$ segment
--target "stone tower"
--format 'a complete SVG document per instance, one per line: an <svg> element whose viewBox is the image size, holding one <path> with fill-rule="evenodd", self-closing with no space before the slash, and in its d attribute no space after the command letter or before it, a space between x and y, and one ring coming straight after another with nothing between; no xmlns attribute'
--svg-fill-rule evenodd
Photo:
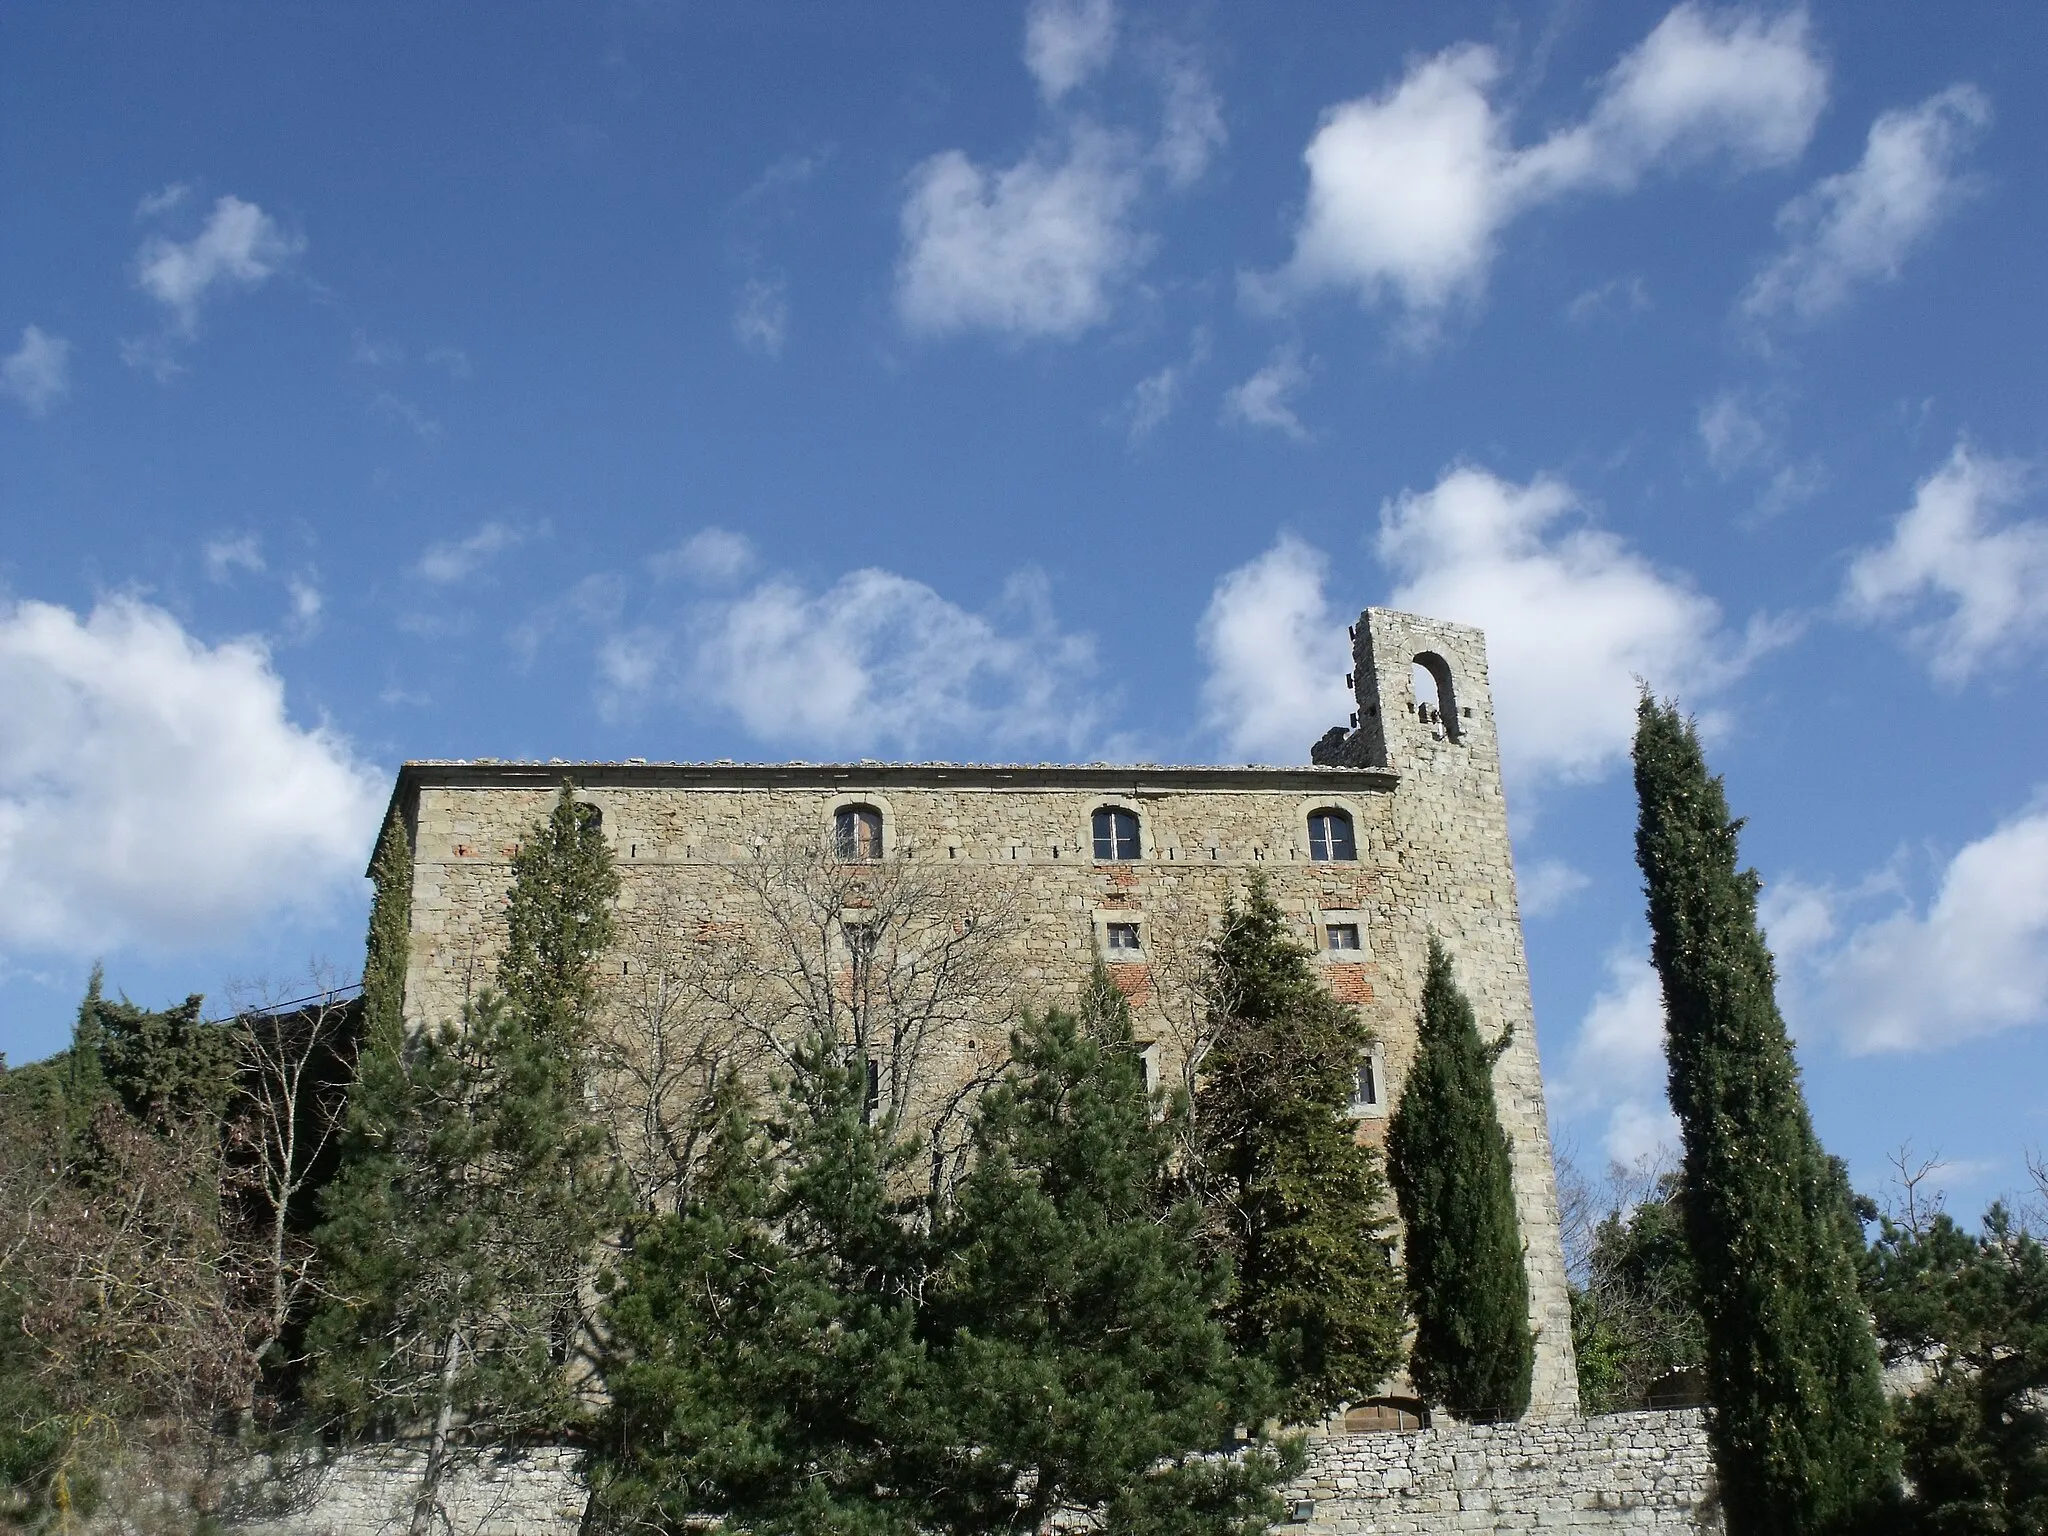
<svg viewBox="0 0 2048 1536"><path fill-rule="evenodd" d="M1405 944L1425 947L1431 931L1446 944L1485 1038L1510 1032L1510 1043L1495 1067L1496 1098L1512 1152L1516 1200L1524 1241L1536 1348L1531 1415L1576 1413L1577 1383L1555 1182L1483 635L1478 629L1385 609L1365 609L1352 631L1354 670L1349 680L1357 705L1350 730L1335 728L1313 747L1318 765L1390 769L1400 776L1393 807L1395 837L1418 921L1395 926ZM1425 953L1402 956L1409 976L1425 969Z"/></svg>

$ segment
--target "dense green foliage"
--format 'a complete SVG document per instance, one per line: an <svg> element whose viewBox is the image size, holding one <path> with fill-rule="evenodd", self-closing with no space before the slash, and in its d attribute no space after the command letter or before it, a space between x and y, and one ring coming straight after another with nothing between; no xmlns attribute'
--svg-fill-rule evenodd
<svg viewBox="0 0 2048 1536"><path fill-rule="evenodd" d="M1388 1133L1389 1166L1406 1233L1405 1264L1416 1328L1409 1372L1422 1396L1466 1420L1518 1419L1530 1401L1534 1348L1528 1317L1529 1292L1515 1207L1509 1146L1497 1112L1491 1069L1507 1042L1483 1043L1471 1005L1455 982L1449 952L1432 939L1419 1024L1418 1049Z"/></svg>
<svg viewBox="0 0 2048 1536"><path fill-rule="evenodd" d="M403 1007L410 948L413 866L411 846L402 820L395 814L386 819L371 865L372 895L362 979L363 1059L396 1060L405 1035Z"/></svg>
<svg viewBox="0 0 2048 1536"><path fill-rule="evenodd" d="M682 1211L643 1228L609 1309L613 1397L592 1462L604 1522L679 1532L693 1515L714 1513L736 1530L790 1533L1039 1530L1055 1514L1100 1510L1111 1532L1251 1536L1276 1514L1271 1488L1291 1460L1263 1445L1234 1460L1205 1455L1274 1404L1263 1370L1238 1361L1213 1317L1227 1274L1198 1255L1195 1210L1166 1203L1170 1131L1153 1116L1122 997L1099 975L1080 1015L1035 1019L1016 1035L1013 1076L984 1097L977 1114L974 1164L954 1203L934 1224L908 1176L915 1150L864 1120L864 1084L821 1047L799 1073L785 1139L772 1145L730 1081L705 1172Z"/></svg>
<svg viewBox="0 0 2048 1536"><path fill-rule="evenodd" d="M1645 878L1652 946L1666 1007L1670 1098L1685 1137L1683 1213L1698 1280L1717 1467L1732 1536L1841 1530L1879 1515L1896 1485L1875 1341L1856 1283L1857 1228L1843 1175L1817 1144L1774 993L1775 971L1756 919L1757 876L1737 869L1737 822L1730 818L1721 782L1709 774L1691 722L1647 696L1641 701L1634 757L1640 815L1636 853Z"/></svg>
<svg viewBox="0 0 2048 1536"><path fill-rule="evenodd" d="M1379 1151L1358 1141L1348 1107L1356 1070L1374 1043L1356 1008L1336 1000L1318 979L1311 953L1296 942L1266 880L1255 878L1242 904L1233 902L1213 951L1207 985L1213 1042L1202 1066L1194 1107L1195 1174L1205 1201L1216 1215L1238 1281L1221 1312L1236 1348L1267 1363L1285 1390L1284 1415L1299 1423L1370 1396L1399 1363L1404 1302L1387 1235L1389 1198Z"/></svg>
<svg viewBox="0 0 2048 1536"><path fill-rule="evenodd" d="M1704 1334L1695 1299L1696 1281L1684 1226L1682 1189L1677 1174L1664 1174L1645 1198L1630 1209L1609 1211L1595 1230L1584 1285L1574 1285L1571 1296L1574 1342L1583 1412L1606 1413L1648 1407L1653 1387L1676 1372L1696 1370L1704 1361Z"/></svg>
<svg viewBox="0 0 2048 1536"><path fill-rule="evenodd" d="M319 1358L307 1391L313 1405L356 1433L434 1426L420 1521L429 1507L451 1435L482 1441L559 1430L578 1413L570 1361L584 1334L578 1296L599 1240L619 1217L616 1181L604 1162L604 1138L585 1107L584 1064L597 959L612 930L608 903L616 887L608 847L565 783L555 808L520 849L509 899L514 935L500 970L501 989L474 998L462 1017L406 1035L392 1026L403 983L401 902L410 882L400 838L387 828L370 928L368 1023L341 1170L325 1197L326 1219L318 1235L331 1301L309 1328L308 1343Z"/></svg>
<svg viewBox="0 0 2048 1536"><path fill-rule="evenodd" d="M1905 1524L1925 1536L2011 1536L2048 1530L2048 1252L2039 1239L2017 1229L2003 1206L1993 1206L1974 1235L1941 1213L1916 1228L1885 1218L1864 1262L1866 1288L1887 1359L1922 1366L1927 1377L1897 1408L1897 1432L1910 1491Z"/></svg>

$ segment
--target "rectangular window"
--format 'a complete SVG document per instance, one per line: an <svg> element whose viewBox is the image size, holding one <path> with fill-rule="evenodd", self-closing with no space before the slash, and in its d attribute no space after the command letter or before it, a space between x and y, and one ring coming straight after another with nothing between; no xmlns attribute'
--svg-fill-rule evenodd
<svg viewBox="0 0 2048 1536"><path fill-rule="evenodd" d="M1112 957L1136 958L1141 952L1139 925L1134 923L1108 923L1106 927L1106 943Z"/></svg>
<svg viewBox="0 0 2048 1536"><path fill-rule="evenodd" d="M1375 1059L1369 1054L1355 1069L1350 1108L1355 1113L1371 1112L1379 1107L1379 1087Z"/></svg>
<svg viewBox="0 0 2048 1536"><path fill-rule="evenodd" d="M1333 952L1344 951L1358 951L1362 948L1359 926L1354 923L1333 924L1326 926L1327 949Z"/></svg>

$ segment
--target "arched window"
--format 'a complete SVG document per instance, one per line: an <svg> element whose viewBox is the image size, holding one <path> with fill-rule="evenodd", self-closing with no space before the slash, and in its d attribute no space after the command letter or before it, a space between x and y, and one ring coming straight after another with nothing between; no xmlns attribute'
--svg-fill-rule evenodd
<svg viewBox="0 0 2048 1536"><path fill-rule="evenodd" d="M1462 734L1451 669L1443 657L1433 652L1423 652L1414 657L1411 672L1411 688L1414 695L1417 717L1422 724L1433 727L1440 738L1458 741Z"/></svg>
<svg viewBox="0 0 2048 1536"><path fill-rule="evenodd" d="M1092 814L1093 857L1099 861L1122 861L1141 859L1139 817L1132 811L1116 807L1102 807Z"/></svg>
<svg viewBox="0 0 2048 1536"><path fill-rule="evenodd" d="M1309 819L1310 859L1318 862L1341 861L1356 861L1357 855L1353 824L1348 812L1335 808L1322 808L1311 813Z"/></svg>
<svg viewBox="0 0 2048 1536"><path fill-rule="evenodd" d="M871 805L852 805L840 808L834 815L834 851L837 858L844 860L874 860L882 858L882 814Z"/></svg>
<svg viewBox="0 0 2048 1536"><path fill-rule="evenodd" d="M589 801L577 801L575 813L580 826L594 833L601 833L603 826L603 813L599 806Z"/></svg>

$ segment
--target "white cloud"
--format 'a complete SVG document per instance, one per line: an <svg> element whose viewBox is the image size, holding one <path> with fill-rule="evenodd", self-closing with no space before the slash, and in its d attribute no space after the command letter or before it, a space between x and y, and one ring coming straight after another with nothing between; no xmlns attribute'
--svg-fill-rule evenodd
<svg viewBox="0 0 2048 1536"><path fill-rule="evenodd" d="M1677 1124L1663 1092L1666 1073L1664 1008L1658 976L1641 952L1622 948L1607 955L1605 981L1582 1020L1565 1068L1549 1094L1553 1112L1565 1117L1606 1116L1603 1146L1611 1160L1627 1165L1668 1151L1677 1144Z"/></svg>
<svg viewBox="0 0 2048 1536"><path fill-rule="evenodd" d="M1058 629L1042 578L1028 574L1012 579L994 613L977 615L920 582L880 569L851 572L822 592L812 593L786 577L767 580L735 600L700 604L689 613L678 643L669 647L652 631L639 632L612 660L620 678L648 686L668 649L687 655L674 684L683 697L730 712L759 741L849 752L889 749L915 755L942 741L1075 751L1097 724L1092 642Z"/></svg>
<svg viewBox="0 0 2048 1536"><path fill-rule="evenodd" d="M955 149L933 156L914 172L901 218L904 247L896 274L899 315L914 330L937 335L981 328L1032 336L1072 337L1107 318L1113 286L1142 260L1150 245L1130 224L1143 183L1132 147L1123 137L1080 127L1063 157L1040 152L1007 169L988 171Z"/></svg>
<svg viewBox="0 0 2048 1536"><path fill-rule="evenodd" d="M32 415L40 417L69 390L70 340L49 334L32 324L25 327L19 347L0 361L0 391L13 399Z"/></svg>
<svg viewBox="0 0 2048 1536"><path fill-rule="evenodd" d="M170 614L130 597L102 601L83 621L64 607L25 601L0 611L0 883L10 894L0 906L0 943L12 949L80 954L115 945L164 946L229 942L237 930L291 908L317 910L359 877L384 799L380 778L329 728L303 729L288 718L281 681L260 644L242 640L209 647L188 636Z"/></svg>
<svg viewBox="0 0 2048 1536"><path fill-rule="evenodd" d="M1827 1029L1855 1053L1943 1049L1986 1034L2048 1023L2048 803L2038 799L2031 808L1961 849L1947 865L1934 898L1923 910L1908 901L1886 916L1854 927L1838 942L1839 900L1830 894L1801 887L1791 908L1797 926L1778 947L1793 980L1787 1003L1804 1027ZM1783 918L1769 930L1777 941Z"/></svg>
<svg viewBox="0 0 2048 1536"><path fill-rule="evenodd" d="M1727 682L1744 659L1719 633L1720 614L1713 601L1654 567L1616 535L1582 524L1560 526L1577 501L1567 486L1546 477L1518 486L1475 467L1452 469L1427 493L1404 493L1382 505L1377 548L1382 562L1400 581L1387 602L1395 608L1477 626L1487 632L1494 709L1510 779L1590 778L1622 759L1632 738L1636 700L1643 680L1661 691L1696 696Z"/></svg>
<svg viewBox="0 0 2048 1536"><path fill-rule="evenodd" d="M786 284L778 278L772 280L756 277L743 282L736 298L732 324L736 339L746 349L773 358L780 356L788 337L789 311Z"/></svg>
<svg viewBox="0 0 2048 1536"><path fill-rule="evenodd" d="M1115 50L1117 23L1112 0L1033 0L1026 15L1025 62L1045 99L1052 104L1106 66Z"/></svg>
<svg viewBox="0 0 2048 1536"><path fill-rule="evenodd" d="M648 563L651 571L659 579L666 580L679 578L707 584L723 583L737 578L753 563L754 553L751 543L744 536L714 525L701 530L676 548L651 557Z"/></svg>
<svg viewBox="0 0 2048 1536"><path fill-rule="evenodd" d="M134 211L134 216L140 220L153 219L183 204L191 190L187 183L173 181L154 193L146 194L139 200Z"/></svg>
<svg viewBox="0 0 2048 1536"><path fill-rule="evenodd" d="M484 523L473 533L461 539L436 542L428 546L414 567L414 575L433 584L449 584L464 580L500 554L519 547L545 531L492 520Z"/></svg>
<svg viewBox="0 0 2048 1536"><path fill-rule="evenodd" d="M258 287L306 248L303 236L289 235L257 205L227 194L217 200L205 227L192 239L181 243L153 234L141 247L135 263L137 285L166 308L176 334L189 336L196 330L201 304L216 290Z"/></svg>
<svg viewBox="0 0 2048 1536"><path fill-rule="evenodd" d="M1625 278L1615 278L1577 294L1566 308L1566 317L1575 323L1585 323L1598 319L1617 319L1647 311L1652 306L1648 290L1640 276L1631 275Z"/></svg>
<svg viewBox="0 0 2048 1536"><path fill-rule="evenodd" d="M1330 108L1304 153L1310 184L1291 259L1279 273L1247 282L1251 295L1275 301L1332 287L1352 289L1368 304L1391 298L1419 318L1480 291L1502 230L1520 214L1574 192L1629 190L1651 171L1719 156L1742 168L1784 164L1802 152L1826 96L1825 70L1809 45L1802 11L1768 20L1752 12L1683 4L1674 10L1609 73L1587 118L1527 148L1512 148L1507 124L1491 99L1502 69L1492 48L1465 43L1411 65L1402 80L1381 94Z"/></svg>
<svg viewBox="0 0 2048 1536"><path fill-rule="evenodd" d="M1028 15L1026 58L1049 108L1051 129L1034 149L1009 167L984 166L956 148L933 155L911 172L900 217L902 244L896 268L896 304L900 319L910 330L936 337L980 328L1025 337L1073 337L1109 318L1117 288L1148 258L1156 242L1138 227L1138 210L1151 181L1182 190L1201 176L1225 134L1219 105L1205 75L1190 56L1162 46L1151 51L1163 89L1162 124L1156 144L1135 133L1107 128L1061 103L1076 84L1108 65L1114 51L1115 14L1107 0L1037 0Z"/></svg>
<svg viewBox="0 0 2048 1536"><path fill-rule="evenodd" d="M442 425L414 402L389 391L384 391L373 397L369 407L372 414L405 427L423 442L437 442L442 435Z"/></svg>
<svg viewBox="0 0 2048 1536"><path fill-rule="evenodd" d="M1713 469L1724 478L1775 453L1772 436L1745 400L1736 392L1724 391L1702 406L1698 414L1697 429Z"/></svg>
<svg viewBox="0 0 2048 1536"><path fill-rule="evenodd" d="M1840 307L1859 285L1895 279L1906 256L1961 200L1969 188L1955 166L1990 121L1989 99L1973 86L1957 84L1913 108L1885 112L1873 122L1862 159L1851 170L1825 179L1781 210L1779 221L1788 248L1760 273L1743 298L1742 307L1752 318L1785 315L1810 320Z"/></svg>
<svg viewBox="0 0 2048 1536"><path fill-rule="evenodd" d="M215 582L229 581L238 570L255 574L262 573L266 568L259 541L253 534L209 541L204 547L203 557L209 579Z"/></svg>
<svg viewBox="0 0 2048 1536"><path fill-rule="evenodd" d="M1550 915L1567 905L1574 896L1590 884L1589 876L1562 860L1551 859L1538 862L1520 874L1517 881L1521 912L1526 916L1538 917Z"/></svg>
<svg viewBox="0 0 2048 1536"><path fill-rule="evenodd" d="M287 581L287 591L291 602L290 627L293 636L302 639L312 634L318 629L324 610L324 595L312 578L304 576L294 576Z"/></svg>
<svg viewBox="0 0 2048 1536"><path fill-rule="evenodd" d="M1157 155L1171 185L1184 188L1199 179L1227 138L1220 102L1205 72L1187 57L1168 57L1163 66L1165 98L1164 115Z"/></svg>
<svg viewBox="0 0 2048 1536"><path fill-rule="evenodd" d="M1342 623L1331 614L1324 593L1326 562L1322 553L1290 535L1283 535L1268 551L1219 580L1200 624L1197 638L1207 669L1202 695L1206 724L1221 737L1231 758L1260 762L1301 763L1310 746L1328 727L1348 721L1354 702L1341 683L1349 661Z"/></svg>
<svg viewBox="0 0 2048 1536"><path fill-rule="evenodd" d="M1843 600L1851 614L1869 623L1910 620L1936 606L1947 610L1912 625L1906 637L1938 678L1953 682L1965 679L1997 654L2048 641L2048 521L2037 519L1997 523L1996 513L2019 502L2028 488L2028 476L2020 463L1983 457L1960 443L1941 467L1918 487L1913 505L1896 520L1889 543L1860 553L1848 571Z"/></svg>
<svg viewBox="0 0 2048 1536"><path fill-rule="evenodd" d="M1248 378L1225 393L1222 411L1223 420L1278 430L1298 442L1307 442L1311 436L1288 401L1308 385L1309 373L1292 351L1283 350Z"/></svg>
<svg viewBox="0 0 2048 1536"><path fill-rule="evenodd" d="M1148 437L1171 416L1180 396L1183 380L1183 369L1177 365L1168 365L1139 381L1125 405L1124 411L1129 439L1134 445Z"/></svg>

